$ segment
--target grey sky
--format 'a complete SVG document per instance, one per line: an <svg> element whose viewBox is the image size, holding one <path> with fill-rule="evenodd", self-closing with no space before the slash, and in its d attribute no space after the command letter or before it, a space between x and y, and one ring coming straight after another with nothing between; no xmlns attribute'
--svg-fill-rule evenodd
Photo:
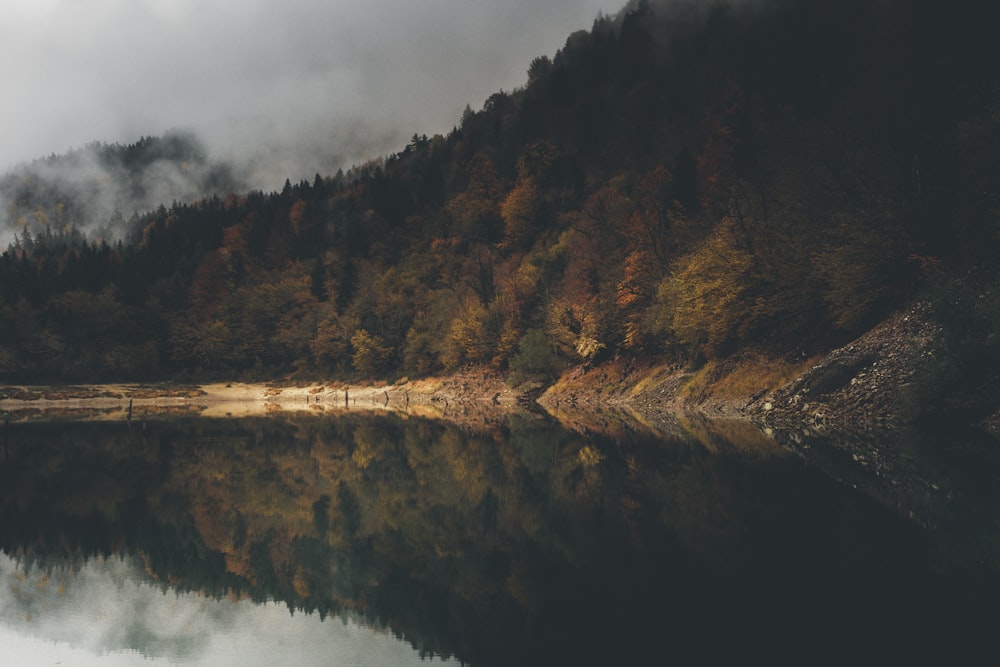
<svg viewBox="0 0 1000 667"><path fill-rule="evenodd" d="M553 55L573 30L589 28L599 11L615 13L625 0L218 0L0 0L0 56L6 64L0 110L0 172L20 161L66 151L92 141L131 143L143 135L160 135L171 129L192 129L202 137L215 157L254 161L254 187L278 188L285 177L305 178L399 149L413 133L444 133L457 123L467 102L477 109L492 92L523 85L530 60L539 54Z"/></svg>

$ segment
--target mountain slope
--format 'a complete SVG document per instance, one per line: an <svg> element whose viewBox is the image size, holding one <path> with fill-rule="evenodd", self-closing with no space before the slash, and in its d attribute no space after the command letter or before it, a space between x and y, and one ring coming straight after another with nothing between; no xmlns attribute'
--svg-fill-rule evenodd
<svg viewBox="0 0 1000 667"><path fill-rule="evenodd" d="M634 2L616 17L599 16L591 31L572 34L555 57L532 60L524 88L492 96L447 136L419 137L384 160L268 194L256 192L164 208L138 217L126 241L113 247L52 234L20 241L0 259L0 375L16 378L338 375L344 377L420 376L481 363L521 379L547 380L569 365L623 356L699 363L752 347L773 354L813 355L848 341L917 295L936 295L937 304L964 303L945 315L980 322L976 339L957 341L952 356L960 375L972 349L995 356L989 333L996 311L997 193L1000 79L990 64L999 60L978 3L948 8L926 0L762 1L754 2ZM993 374L982 370L977 378L992 387ZM983 297L956 301L959 292Z"/></svg>

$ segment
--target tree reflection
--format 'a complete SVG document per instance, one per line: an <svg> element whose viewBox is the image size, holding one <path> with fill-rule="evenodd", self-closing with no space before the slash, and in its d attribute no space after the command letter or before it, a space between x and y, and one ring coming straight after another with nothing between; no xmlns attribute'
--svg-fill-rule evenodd
<svg viewBox="0 0 1000 667"><path fill-rule="evenodd" d="M398 414L344 415L336 418L151 421L143 443L132 442L121 424L23 424L13 430L10 462L1 469L0 539L5 552L41 561L123 553L140 557L149 576L175 589L263 601L278 600L295 610L328 615L360 614L371 624L387 627L425 653L457 657L474 665L618 662L670 648L671 655L725 650L713 637L718 632L758 642L765 627L779 621L806 632L817 621L832 622L857 597L895 596L902 612L915 597L907 583L925 568L923 543L908 526L780 453L703 447L691 441L604 440L560 430L543 420L522 416L475 431ZM854 610L854 620L870 612Z"/></svg>

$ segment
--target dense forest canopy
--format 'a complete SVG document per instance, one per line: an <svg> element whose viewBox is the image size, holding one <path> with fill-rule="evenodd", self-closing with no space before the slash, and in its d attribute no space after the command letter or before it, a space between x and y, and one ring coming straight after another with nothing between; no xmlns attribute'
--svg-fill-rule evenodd
<svg viewBox="0 0 1000 667"><path fill-rule="evenodd" d="M468 109L448 136L415 136L398 153L339 174L286 185L280 192L224 195L225 173L206 170L218 196L156 208L131 220L127 235L115 241L84 237L57 211L78 206L72 195L24 188L13 214L48 222L23 228L0 261L0 377L7 379L270 377L299 373L359 377L421 376L481 363L520 377L548 377L566 366L618 355L703 360L753 346L784 354L825 349L860 332L909 299L935 296L962 334L961 349L996 356L991 336L1000 315L995 294L1000 160L1000 53L980 3L921 0L759 0L755 2L638 2L570 37L555 56L531 60L523 88L490 96L480 110ZM121 148L123 187L139 187L128 168Z"/></svg>

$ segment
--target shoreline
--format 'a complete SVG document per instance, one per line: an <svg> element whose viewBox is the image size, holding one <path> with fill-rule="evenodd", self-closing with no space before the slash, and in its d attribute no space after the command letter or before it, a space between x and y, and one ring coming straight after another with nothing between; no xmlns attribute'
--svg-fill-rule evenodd
<svg viewBox="0 0 1000 667"><path fill-rule="evenodd" d="M357 410L407 410L430 416L451 417L448 413L480 406L502 411L515 407L521 394L505 384L498 378L485 373L472 373L440 378L401 381L395 384L330 382L300 383L260 382L220 382L188 385L124 383L48 385L0 385L0 414L9 423L58 419L93 421L112 421L185 415L212 418L264 416L279 412L317 414Z"/></svg>
<svg viewBox="0 0 1000 667"><path fill-rule="evenodd" d="M941 332L925 304L916 304L893 315L849 344L816 356L776 357L752 349L690 369L670 363L621 358L569 368L549 383L530 383L512 388L499 373L475 366L450 375L409 380L348 383L341 380L306 382L285 379L257 382L216 382L200 384L140 383L51 385L0 385L0 413L7 422L52 419L112 420L175 414L210 417L262 416L278 413L317 413L364 409L395 410L472 424L493 422L511 411L543 411L559 421L596 425L617 421L660 432L675 432L678 418L747 420L766 431L884 433L912 425L920 410L920 371L932 357Z"/></svg>
<svg viewBox="0 0 1000 667"><path fill-rule="evenodd" d="M482 369L468 369L456 375L388 383L300 382L222 382L186 385L158 384L103 384L52 386L0 385L0 417L7 426L49 422L96 422L129 424L181 418L277 418L385 413L444 421L471 430L502 428L511 415L551 420L578 434L628 438L640 433L666 439L695 439L710 451L735 451L754 458L769 457L780 451L794 453L832 478L925 525L932 525L937 514L927 508L949 506L948 497L961 495L962 461L947 461L934 451L917 451L906 444L911 424L891 418L913 369L912 360L920 359L930 337L914 336L912 321L901 315L889 329L908 346L886 345L885 335L864 337L820 359L791 362L751 355L692 371L670 366L643 366L620 360L570 369L552 385L511 387L498 374ZM967 456L991 467L1000 461L984 452ZM877 371L877 387L870 384Z"/></svg>
<svg viewBox="0 0 1000 667"><path fill-rule="evenodd" d="M570 368L551 384L510 387L499 374L477 367L444 377L369 383L273 381L190 384L82 384L51 386L0 385L0 418L8 425L50 422L96 422L139 423L144 431L146 419L287 417L385 413L446 421L461 428L476 430L502 428L511 415L551 420L578 434L628 438L640 433L666 439L695 440L711 452L731 452L758 459L791 453L837 482L852 487L884 507L930 530L965 499L965 481L970 467L1000 471L1000 458L992 447L967 447L957 455L922 447L914 429L911 394L921 368L933 351L939 330L918 307L897 314L849 344L814 358L784 359L753 352L709 362L697 369L620 359ZM996 432L982 432L996 443Z"/></svg>

